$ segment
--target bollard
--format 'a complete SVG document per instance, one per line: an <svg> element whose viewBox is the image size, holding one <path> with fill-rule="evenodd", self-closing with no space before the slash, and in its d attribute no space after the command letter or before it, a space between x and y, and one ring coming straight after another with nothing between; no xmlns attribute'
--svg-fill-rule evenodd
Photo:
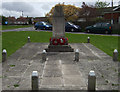
<svg viewBox="0 0 120 92"><path fill-rule="evenodd" d="M88 78L88 90L91 91L95 91L96 89L96 79L95 72L91 70L89 73Z"/></svg>
<svg viewBox="0 0 120 92"><path fill-rule="evenodd" d="M42 61L46 61L46 50L43 50L42 57Z"/></svg>
<svg viewBox="0 0 120 92"><path fill-rule="evenodd" d="M32 83L31 87L32 85L32 90L39 90L39 86L37 85L39 85L38 72L37 71L33 71L32 74L32 81L31 85Z"/></svg>
<svg viewBox="0 0 120 92"><path fill-rule="evenodd" d="M30 36L28 36L28 44L30 41Z"/></svg>
<svg viewBox="0 0 120 92"><path fill-rule="evenodd" d="M113 53L113 61L118 61L118 52L116 48Z"/></svg>
<svg viewBox="0 0 120 92"><path fill-rule="evenodd" d="M7 57L7 53L6 49L3 49L2 56L2 62L6 61Z"/></svg>
<svg viewBox="0 0 120 92"><path fill-rule="evenodd" d="M87 42L88 43L90 43L90 37L88 37Z"/></svg>
<svg viewBox="0 0 120 92"><path fill-rule="evenodd" d="M80 50L76 49L75 54L75 61L77 61L78 63L79 59L79 51Z"/></svg>

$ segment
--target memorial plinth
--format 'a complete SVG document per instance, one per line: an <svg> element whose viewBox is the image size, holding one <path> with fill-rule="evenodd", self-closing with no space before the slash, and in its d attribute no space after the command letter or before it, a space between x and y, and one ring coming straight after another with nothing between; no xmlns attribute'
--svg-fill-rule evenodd
<svg viewBox="0 0 120 92"><path fill-rule="evenodd" d="M63 6L57 5L59 6L55 6L53 14L53 18L52 22L53 26L52 33L53 31L53 35L50 39L50 43L47 49L45 50L48 52L72 52L75 50L69 45L68 44L68 39L69 38L65 37L65 24L64 13L62 7Z"/></svg>

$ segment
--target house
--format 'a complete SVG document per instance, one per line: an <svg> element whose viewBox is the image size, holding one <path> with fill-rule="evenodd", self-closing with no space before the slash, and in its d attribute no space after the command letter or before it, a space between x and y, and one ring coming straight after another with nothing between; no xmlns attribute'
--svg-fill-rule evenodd
<svg viewBox="0 0 120 92"><path fill-rule="evenodd" d="M29 19L26 17L19 16L21 17L17 18L15 24L29 24Z"/></svg>
<svg viewBox="0 0 120 92"><path fill-rule="evenodd" d="M14 24L16 20L16 18L14 17L9 17L11 16L7 17L8 24Z"/></svg>
<svg viewBox="0 0 120 92"><path fill-rule="evenodd" d="M33 22L32 21L32 17L24 17L20 16L20 17L16 19L15 17L9 17L11 16L7 17L7 20L8 24L29 24L29 22ZM31 24L32 24L33 23L31 23Z"/></svg>
<svg viewBox="0 0 120 92"><path fill-rule="evenodd" d="M46 17L37 17L33 18L33 20L35 23L41 21L47 21L49 19Z"/></svg>
<svg viewBox="0 0 120 92"><path fill-rule="evenodd" d="M111 24L120 24L120 5L112 9L112 11L104 12L104 19L111 22Z"/></svg>
<svg viewBox="0 0 120 92"><path fill-rule="evenodd" d="M80 10L78 17L79 16L78 22L85 22L93 20L93 18L96 18L98 14L97 15L97 11L96 8L91 7L87 6L83 8Z"/></svg>

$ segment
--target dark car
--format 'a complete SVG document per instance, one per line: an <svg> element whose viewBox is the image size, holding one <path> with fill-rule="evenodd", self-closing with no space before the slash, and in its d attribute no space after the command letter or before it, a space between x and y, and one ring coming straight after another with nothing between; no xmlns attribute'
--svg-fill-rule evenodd
<svg viewBox="0 0 120 92"><path fill-rule="evenodd" d="M36 31L38 29L45 30L52 30L52 25L49 24L49 23L41 21L42 22L40 22L35 23L34 27Z"/></svg>
<svg viewBox="0 0 120 92"><path fill-rule="evenodd" d="M65 31L68 32L80 32L81 30L80 26L76 25L74 25L74 24L70 22L66 22L65 25Z"/></svg>
<svg viewBox="0 0 120 92"><path fill-rule="evenodd" d="M91 26L86 27L85 30L87 33L100 33L111 34L112 32L112 27L110 23L97 23Z"/></svg>

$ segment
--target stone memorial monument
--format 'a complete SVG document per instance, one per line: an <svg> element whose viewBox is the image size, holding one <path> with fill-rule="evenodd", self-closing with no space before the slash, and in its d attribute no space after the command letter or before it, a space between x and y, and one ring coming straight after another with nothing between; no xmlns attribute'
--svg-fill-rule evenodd
<svg viewBox="0 0 120 92"><path fill-rule="evenodd" d="M72 52L75 50L69 45L68 44L68 39L69 38L65 37L65 24L64 13L62 7L63 6L57 5L59 6L55 6L53 13L53 20L52 18L53 30L52 28L53 35L50 39L50 43L47 49L45 50L48 52Z"/></svg>

